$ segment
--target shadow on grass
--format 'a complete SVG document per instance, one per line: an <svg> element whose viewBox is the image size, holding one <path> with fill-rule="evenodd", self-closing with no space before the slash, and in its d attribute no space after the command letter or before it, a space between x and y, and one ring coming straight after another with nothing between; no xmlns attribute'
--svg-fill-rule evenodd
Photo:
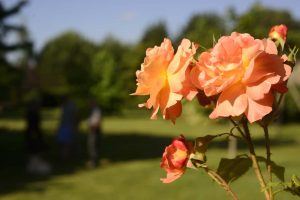
<svg viewBox="0 0 300 200"><path fill-rule="evenodd" d="M295 145L297 142L296 140L289 138L273 138L272 137L271 142L272 147L281 146ZM225 149L223 148L228 148L228 142L227 140L223 140L221 141L213 141L211 145L210 144L210 148L220 148ZM265 142L264 138L256 138L252 140L255 147L261 147L265 148ZM240 140L238 140L237 147L239 149L248 149L248 148L245 142Z"/></svg>
<svg viewBox="0 0 300 200"><path fill-rule="evenodd" d="M161 136L157 137L150 134L134 133L128 133L126 134L122 133L121 135L115 134L109 134L103 138L104 143L102 147L102 156L112 161L118 162L119 161L138 160L143 159L160 158L163 152L165 147L171 143L172 139L171 137L167 137ZM273 138L272 141L272 147L278 146L282 146L295 145L297 141L289 138ZM228 149L228 141L226 139L222 140L213 141L209 146L210 149L219 148L224 149ZM258 147L265 147L265 143L263 138L259 138L253 140L254 145ZM238 149L245 149L247 148L246 144L242 141L238 141Z"/></svg>
<svg viewBox="0 0 300 200"><path fill-rule="evenodd" d="M86 156L85 145L86 139L84 134L77 134L77 141L78 141L73 149L73 156L67 161L61 160L59 152L59 147L56 141L56 135L52 134L45 134L44 138L49 147L45 157L47 161L51 164L52 170L51 175L41 175L41 176L29 174L26 170L26 166L28 161L28 157L25 146L24 135L22 131L15 131L3 129L0 129L0 158L1 162L0 167L0 195L24 189L29 190L43 191L46 187L46 185L41 183L47 180L52 176L57 175L67 174L71 174L84 167L86 160ZM28 183L34 183L29 185Z"/></svg>
<svg viewBox="0 0 300 200"><path fill-rule="evenodd" d="M46 181L53 176L76 173L75 172L86 168L87 153L86 152L86 136L84 133L78 134L76 147L73 153L75 157L67 162L59 159L59 149L56 141L56 137L54 134L46 133L45 138L50 147L47 157L53 168L52 174L45 176L32 176L26 172L26 164L27 160L24 145L23 135L22 132L11 131L2 129L0 132L0 157L1 161L0 168L0 195L8 194L15 191L22 190L41 192L47 189ZM120 134L112 133L105 133L102 140L102 144L100 150L102 159L109 160L110 163L119 162L124 162L132 160L150 159L155 158L160 158L165 147L171 143L172 139L171 137L163 136L154 136L150 134L137 132L135 133L124 133ZM284 140L280 139L272 139L272 146L291 145L296 143L296 141L289 139ZM227 141L216 141L211 144L210 148L227 148ZM264 146L264 142L262 139L254 140L255 145L260 146ZM239 148L246 148L246 146L241 142L239 142Z"/></svg>

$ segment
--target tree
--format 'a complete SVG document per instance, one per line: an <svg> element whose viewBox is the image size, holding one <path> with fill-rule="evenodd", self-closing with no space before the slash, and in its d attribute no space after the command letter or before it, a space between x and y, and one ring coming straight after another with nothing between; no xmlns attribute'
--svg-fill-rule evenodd
<svg viewBox="0 0 300 200"><path fill-rule="evenodd" d="M92 71L91 69L93 85L90 87L91 94L97 98L103 110L108 113L118 112L126 103L126 99L128 99L128 84L130 85L131 80L128 79L128 66L123 61L127 54L129 48L121 44L120 42L113 38L107 38L104 43L101 44L98 51L95 56L93 60Z"/></svg>
<svg viewBox="0 0 300 200"><path fill-rule="evenodd" d="M49 41L44 47L38 57L38 70L40 77L41 81L41 85L44 92L49 93L55 95L62 95L68 93L76 97L81 97L87 93L89 88L91 84L91 74L90 72L92 63L92 59L96 50L96 46L89 41L78 34L74 32L70 31L64 33Z"/></svg>
<svg viewBox="0 0 300 200"><path fill-rule="evenodd" d="M5 8L0 1L0 77L0 87L1 91L0 100L1 106L6 105L14 105L20 102L19 94L21 89L22 79L22 68L18 68L18 66L15 66L15 63L8 61L7 57L8 53L20 50L23 51L32 51L32 46L33 46L32 42L28 39L21 41L8 42L7 39L12 33L21 34L25 31L26 27L21 25L11 24L6 21L13 15L17 15L26 4L28 2L23 0L18 2L10 8Z"/></svg>
<svg viewBox="0 0 300 200"><path fill-rule="evenodd" d="M139 43L141 45L144 47L149 48L147 47L152 47L161 43L165 37L168 37L168 34L167 29L165 23L161 22L149 26L145 31Z"/></svg>
<svg viewBox="0 0 300 200"><path fill-rule="evenodd" d="M24 31L24 27L22 26L17 25L13 24L8 24L6 23L6 19L10 17L19 13L23 6L27 5L27 0L21 0L12 7L7 9L4 8L1 2L0 3L0 51L2 59L5 54L5 53L16 50L23 49L31 48L32 46L32 42L30 41L25 41L17 43L11 44L7 44L5 40L6 37L8 33L13 32L20 32Z"/></svg>
<svg viewBox="0 0 300 200"><path fill-rule="evenodd" d="M215 14L209 13L207 14L198 14L191 17L191 18L185 27L184 27L177 40L177 44L179 44L182 38L186 38L194 42L198 43L202 46L206 48L208 48L212 47L213 43L213 35L216 39L218 38L222 35L224 35L226 31L226 27L223 18Z"/></svg>

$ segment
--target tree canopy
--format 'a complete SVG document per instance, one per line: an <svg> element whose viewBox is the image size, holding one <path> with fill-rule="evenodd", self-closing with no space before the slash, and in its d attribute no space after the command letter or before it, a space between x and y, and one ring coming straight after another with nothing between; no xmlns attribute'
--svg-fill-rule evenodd
<svg viewBox="0 0 300 200"><path fill-rule="evenodd" d="M224 19L220 16L216 14L208 13L206 14L197 14L191 17L191 18L187 24L183 29L179 35L178 39L177 40L177 44L179 44L182 38L186 38L190 39L190 40L198 43L205 48L210 48L213 44L213 37L218 38L222 35L224 35L226 31L226 28Z"/></svg>
<svg viewBox="0 0 300 200"><path fill-rule="evenodd" d="M39 74L42 78L41 83L42 88L47 92L55 94L73 93L76 97L86 93L91 83L91 77L90 73L93 57L96 51L96 46L92 43L78 34L78 33L68 31L64 33L49 41L44 47L40 53L38 57L38 68Z"/></svg>

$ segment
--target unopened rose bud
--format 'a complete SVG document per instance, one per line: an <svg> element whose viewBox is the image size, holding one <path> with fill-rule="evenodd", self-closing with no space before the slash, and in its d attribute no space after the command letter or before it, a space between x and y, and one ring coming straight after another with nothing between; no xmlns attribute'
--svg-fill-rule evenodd
<svg viewBox="0 0 300 200"><path fill-rule="evenodd" d="M278 40L281 39L284 41L286 41L286 40L288 29L286 25L280 24L282 25L277 25L272 27L269 33L269 37L272 39Z"/></svg>
<svg viewBox="0 0 300 200"><path fill-rule="evenodd" d="M174 139L171 145L170 145L166 147L162 157L161 164L161 168L163 168L167 173L167 177L165 178L161 178L162 183L170 183L174 181L180 177L185 171L187 163L189 159L189 157L193 150L193 146L191 142L186 141L184 137L180 135L180 137Z"/></svg>

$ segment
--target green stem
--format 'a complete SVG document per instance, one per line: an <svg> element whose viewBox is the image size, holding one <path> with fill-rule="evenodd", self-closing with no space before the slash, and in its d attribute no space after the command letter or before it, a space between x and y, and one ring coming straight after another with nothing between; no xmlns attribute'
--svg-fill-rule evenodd
<svg viewBox="0 0 300 200"><path fill-rule="evenodd" d="M231 188L227 182L218 174L214 171L208 168L204 168L208 175L222 187L223 187L224 190L235 200L239 200L236 194Z"/></svg>
<svg viewBox="0 0 300 200"><path fill-rule="evenodd" d="M272 182L272 172L271 159L270 142L268 127L267 126L263 126L263 128L265 136L265 142L267 158L266 162L267 166L269 182ZM270 200L273 200L273 194L272 187L270 187L269 190Z"/></svg>
<svg viewBox="0 0 300 200"><path fill-rule="evenodd" d="M277 102L276 102L274 110L270 119L271 120L267 120L269 121L264 123L265 125L266 126L267 126L274 121L274 120L278 114L280 109L280 104L282 103L284 95L284 93L281 93Z"/></svg>
<svg viewBox="0 0 300 200"><path fill-rule="evenodd" d="M277 103L277 109L279 109L279 108L284 96L284 93L281 93Z"/></svg>
<svg viewBox="0 0 300 200"><path fill-rule="evenodd" d="M238 131L239 131L243 138L245 138L245 135L237 123L231 118L229 118L229 119L234 126L234 128L235 126Z"/></svg>
<svg viewBox="0 0 300 200"><path fill-rule="evenodd" d="M266 186L266 184L262 175L260 167L257 160L256 155L254 148L254 147L250 133L247 120L244 120L243 118L242 123L245 135L246 141L248 145L250 153L250 157L252 161L252 166L254 170L260 184L262 190L264 190L264 192L266 200L271 200L270 196L267 190L265 190Z"/></svg>

